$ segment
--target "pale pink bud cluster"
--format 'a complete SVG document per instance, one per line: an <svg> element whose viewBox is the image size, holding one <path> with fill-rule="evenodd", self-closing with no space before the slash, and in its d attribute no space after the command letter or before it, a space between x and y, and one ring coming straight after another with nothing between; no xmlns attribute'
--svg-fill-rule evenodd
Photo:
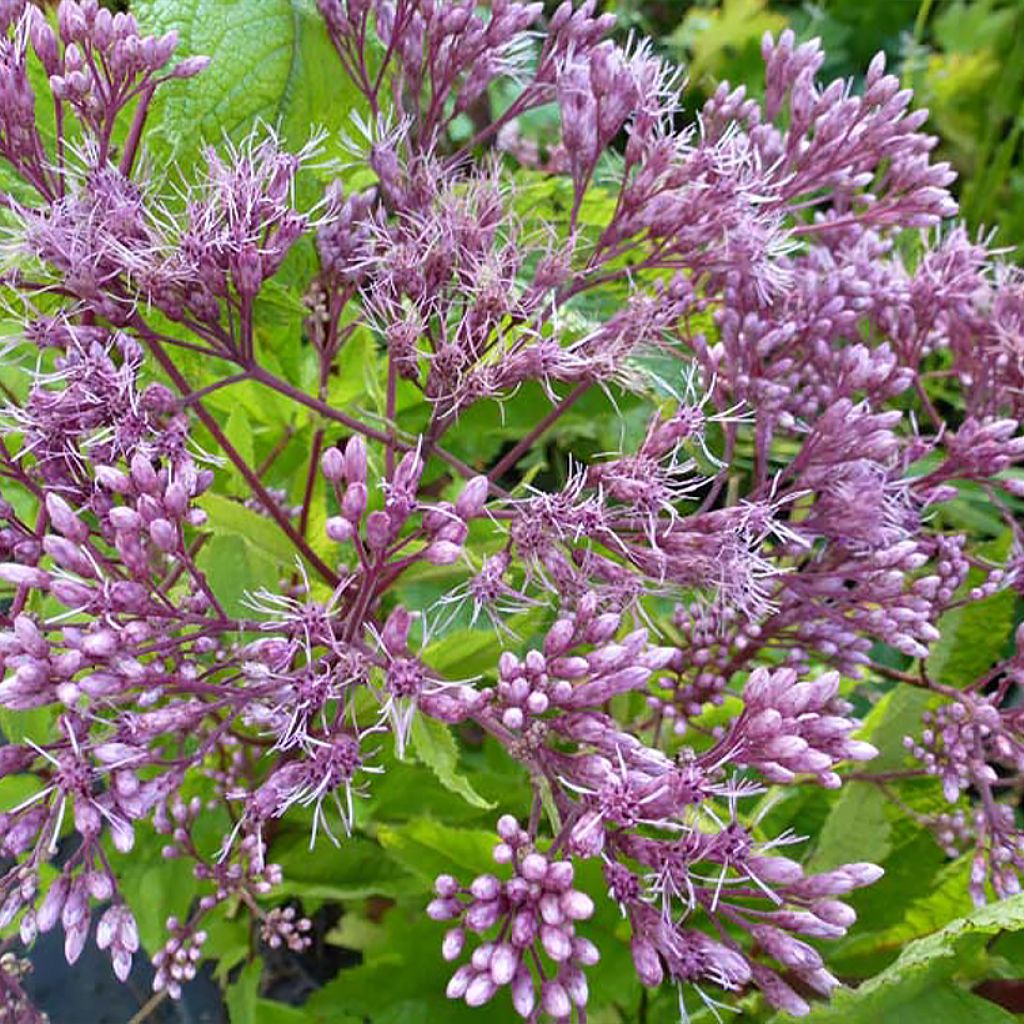
<svg viewBox="0 0 1024 1024"><path fill-rule="evenodd" d="M567 1020L575 1007L585 1008L589 992L583 968L597 963L600 954L590 941L576 934L576 923L591 918L595 907L589 896L573 888L574 871L571 862L543 855L534 848L528 833L509 815L498 820L499 843L493 852L496 863L513 867L513 878L503 882L493 875L480 875L465 889L452 876L440 875L434 884L437 897L426 910L435 921L459 921L445 936L442 951L446 960L455 960L462 955L468 933L483 936L497 929L498 938L484 940L471 952L469 962L456 969L446 990L451 999L464 999L469 1006L479 1006L489 1002L502 987L509 986L514 1009L523 1019L535 1020L537 1012L554 1021Z"/></svg>

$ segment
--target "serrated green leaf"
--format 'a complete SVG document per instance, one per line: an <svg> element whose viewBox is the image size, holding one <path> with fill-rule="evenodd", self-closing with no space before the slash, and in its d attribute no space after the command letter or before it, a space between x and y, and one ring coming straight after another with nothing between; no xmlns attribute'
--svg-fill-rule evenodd
<svg viewBox="0 0 1024 1024"><path fill-rule="evenodd" d="M423 891L422 881L416 876L411 875L384 852L379 844L363 836L342 837L336 847L324 836L310 849L310 832L290 829L275 837L270 853L276 863L280 864L287 879L289 892L300 897L319 899L350 900L374 896L397 897Z"/></svg>
<svg viewBox="0 0 1024 1024"><path fill-rule="evenodd" d="M494 868L491 853L496 842L494 834L487 831L452 827L430 819L419 818L402 825L382 825L377 832L377 839L393 858L410 870L431 881L438 875L447 872L480 873Z"/></svg>
<svg viewBox="0 0 1024 1024"><path fill-rule="evenodd" d="M158 135L158 153L189 163L203 140L216 143L226 136L236 138L247 133L258 120L280 130L287 146L302 146L318 126L336 132L345 122L356 101L356 91L342 69L312 0L137 0L132 9L146 31L161 33L176 29L180 36L179 55L207 55L212 61L203 73L187 81L168 83L158 95L150 121Z"/></svg>
<svg viewBox="0 0 1024 1024"><path fill-rule="evenodd" d="M286 566L294 563L295 549L276 523L268 517L260 514L238 502L214 493L206 493L200 504L209 517L204 527L216 537L220 536L242 542L253 550L255 554L277 566Z"/></svg>
<svg viewBox="0 0 1024 1024"><path fill-rule="evenodd" d="M1012 1015L949 984L954 975L977 976L985 971L984 947L989 937L1004 931L1015 931L1024 928L1024 894L982 908L952 922L937 932L909 944L893 964L854 990L842 989L836 992L829 1004L817 1007L807 1019L812 1024L873 1024L877 1021L921 1022L927 1024L967 1021L1001 1022L1015 1020ZM961 1016L949 1016L955 1007Z"/></svg>
<svg viewBox="0 0 1024 1024"><path fill-rule="evenodd" d="M411 731L412 747L416 757L432 771L445 788L459 795L475 808L490 809L496 805L483 797L475 790L467 777L458 771L458 747L450 729L443 723L418 713L414 718Z"/></svg>
<svg viewBox="0 0 1024 1024"><path fill-rule="evenodd" d="M950 686L963 687L974 681L1000 659L1014 626L1015 595L1012 590L1004 590L989 597L952 610L942 616L938 624L940 638L932 645L927 664L929 676L937 681Z"/></svg>

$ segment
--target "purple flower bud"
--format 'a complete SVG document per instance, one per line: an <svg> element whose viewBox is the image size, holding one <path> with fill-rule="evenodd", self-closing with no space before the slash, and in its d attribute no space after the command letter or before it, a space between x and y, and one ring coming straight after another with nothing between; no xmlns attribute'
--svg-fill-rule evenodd
<svg viewBox="0 0 1024 1024"><path fill-rule="evenodd" d="M401 654L407 649L412 620L410 613L403 606L397 605L389 616L381 633L381 639L386 651L393 655Z"/></svg>
<svg viewBox="0 0 1024 1024"><path fill-rule="evenodd" d="M456 927L448 930L445 935L442 945L442 956L447 961L453 961L459 957L465 944L465 931L460 927Z"/></svg>
<svg viewBox="0 0 1024 1024"><path fill-rule="evenodd" d="M519 838L520 830L519 823L512 814L503 814L498 820L498 834L507 843L514 843Z"/></svg>
<svg viewBox="0 0 1024 1024"><path fill-rule="evenodd" d="M174 78L179 79L187 79L195 76L201 73L210 64L210 57L199 55L195 55L186 58L176 64L171 73Z"/></svg>
<svg viewBox="0 0 1024 1024"><path fill-rule="evenodd" d="M149 533L152 540L161 551L170 552L175 550L178 544L178 532L175 526L165 518L156 518L149 524Z"/></svg>
<svg viewBox="0 0 1024 1024"><path fill-rule="evenodd" d="M135 509L125 506L119 506L111 509L108 513L108 519L115 529L127 531L136 531L141 529L144 521Z"/></svg>
<svg viewBox="0 0 1024 1024"><path fill-rule="evenodd" d="M88 936L88 920L65 928L65 944L64 948L66 961L70 965L75 964L84 949Z"/></svg>
<svg viewBox="0 0 1024 1024"><path fill-rule="evenodd" d="M446 991L447 997L451 999L460 999L464 997L471 981L476 977L476 973L473 967L469 965L463 965L456 970L449 982Z"/></svg>
<svg viewBox="0 0 1024 1024"><path fill-rule="evenodd" d="M387 512L377 511L370 514L367 518L365 530L367 544L371 550L378 551L386 547L392 535L392 526L390 517Z"/></svg>
<svg viewBox="0 0 1024 1024"><path fill-rule="evenodd" d="M154 495L159 493L159 480L150 459L138 452L132 458L130 464L132 482L140 491Z"/></svg>
<svg viewBox="0 0 1024 1024"><path fill-rule="evenodd" d="M612 638L619 629L621 618L617 613L605 613L598 616L585 627L583 637L585 642L597 645L605 643Z"/></svg>
<svg viewBox="0 0 1024 1024"><path fill-rule="evenodd" d="M593 915L595 907L592 899L585 893L575 890L570 890L561 897L561 907L566 916L571 920L577 921L589 919Z"/></svg>
<svg viewBox="0 0 1024 1024"><path fill-rule="evenodd" d="M855 910L846 904L836 900L822 900L813 904L811 908L812 912L823 921L840 928L847 929L856 921L857 915Z"/></svg>
<svg viewBox="0 0 1024 1024"><path fill-rule="evenodd" d="M565 653L571 645L575 634L575 625L572 620L563 618L556 621L547 634L544 641L544 654L549 658L555 658Z"/></svg>
<svg viewBox="0 0 1024 1024"><path fill-rule="evenodd" d="M455 512L462 519L467 521L480 515L486 502L489 486L489 482L486 476L481 475L472 478L467 482L455 504Z"/></svg>
<svg viewBox="0 0 1024 1024"><path fill-rule="evenodd" d="M589 988L586 976L583 971L576 967L570 966L564 966L559 976L572 1003L580 1007L585 1007L589 998Z"/></svg>
<svg viewBox="0 0 1024 1024"><path fill-rule="evenodd" d="M501 891L501 884L495 876L487 874L479 876L470 884L470 891L475 898L481 901L489 901L497 899Z"/></svg>
<svg viewBox="0 0 1024 1024"><path fill-rule="evenodd" d="M467 1004L471 1007L482 1006L492 998L497 990L497 986L489 974L481 973L476 975L467 987L464 998Z"/></svg>
<svg viewBox="0 0 1024 1024"><path fill-rule="evenodd" d="M565 916L561 908L559 898L556 893L548 892L542 895L538 903L538 907L542 920L546 923L552 925L559 925L565 920Z"/></svg>
<svg viewBox="0 0 1024 1024"><path fill-rule="evenodd" d="M452 919L459 916L462 912L463 906L458 900L452 899L435 899L429 903L426 909L426 913L432 920L439 921L444 921Z"/></svg>
<svg viewBox="0 0 1024 1024"><path fill-rule="evenodd" d="M337 448L332 446L326 449L321 457L321 470L324 476L329 482L336 483L342 482L345 478L346 459L342 452Z"/></svg>
<svg viewBox="0 0 1024 1024"><path fill-rule="evenodd" d="M573 961L583 966L592 966L596 964L600 961L600 952L594 943L583 937L577 936L572 939L572 947L573 951L572 956Z"/></svg>
<svg viewBox="0 0 1024 1024"><path fill-rule="evenodd" d="M568 960L572 953L571 938L560 926L543 924L540 929L541 942L548 955L557 962Z"/></svg>
<svg viewBox="0 0 1024 1024"><path fill-rule="evenodd" d="M368 496L365 483L357 481L349 483L342 498L341 507L342 515L351 522L355 523L360 520L367 506Z"/></svg>
<svg viewBox="0 0 1024 1024"><path fill-rule="evenodd" d="M68 875L62 873L51 885L45 897L36 914L36 926L40 932L45 933L52 929L60 918L70 887L70 879Z"/></svg>
<svg viewBox="0 0 1024 1024"><path fill-rule="evenodd" d="M884 875L884 869L877 865L866 862L858 862L844 865L841 870L851 879L853 885L858 888L872 885Z"/></svg>
<svg viewBox="0 0 1024 1024"><path fill-rule="evenodd" d="M496 900L492 902L482 902L474 903L465 913L464 920L466 927L475 933L481 933L492 927L497 921L501 913L501 907L499 902Z"/></svg>
<svg viewBox="0 0 1024 1024"><path fill-rule="evenodd" d="M328 538L336 543L346 543L350 542L355 534L355 529L351 521L341 516L334 516L327 519L325 526L325 531Z"/></svg>
<svg viewBox="0 0 1024 1024"><path fill-rule="evenodd" d="M767 1001L775 1008L796 1016L805 1016L810 1012L810 1008L805 1001L773 971L759 965L751 964L751 971L754 981L763 993Z"/></svg>
<svg viewBox="0 0 1024 1024"><path fill-rule="evenodd" d="M534 942L537 931L536 919L531 911L522 911L514 916L510 933L512 944L519 948L526 948Z"/></svg>
<svg viewBox="0 0 1024 1024"><path fill-rule="evenodd" d="M545 884L556 891L566 890L571 886L574 876L574 868L570 861L564 860L550 863L547 869Z"/></svg>
<svg viewBox="0 0 1024 1024"><path fill-rule="evenodd" d="M523 859L521 866L520 872L525 879L535 882L539 882L543 880L548 869L548 861L544 856L535 852L526 855Z"/></svg>
<svg viewBox="0 0 1024 1024"><path fill-rule="evenodd" d="M423 559L433 565L440 566L452 564L457 561L462 552L461 545L441 540L432 543L423 550Z"/></svg>
<svg viewBox="0 0 1024 1024"><path fill-rule="evenodd" d="M50 587L51 578L49 574L39 569L15 563L0 563L0 580L19 586L42 590L46 590Z"/></svg>
<svg viewBox="0 0 1024 1024"><path fill-rule="evenodd" d="M664 974L661 961L654 946L649 940L635 936L631 941L631 950L634 966L641 983L648 987L658 987L662 982Z"/></svg>
<svg viewBox="0 0 1024 1024"><path fill-rule="evenodd" d="M559 981L549 980L543 983L541 989L541 1005L544 1011L556 1020L562 1020L569 1017L572 1011L572 1004L564 987Z"/></svg>
<svg viewBox="0 0 1024 1024"><path fill-rule="evenodd" d="M89 529L78 517L64 499L50 491L45 500L47 512L54 527L65 537L69 540L79 544L85 543L89 536Z"/></svg>
<svg viewBox="0 0 1024 1024"><path fill-rule="evenodd" d="M525 965L521 965L514 976L511 987L511 993L514 1010L524 1019L530 1018L534 1011L536 1000L535 985L529 970Z"/></svg>
<svg viewBox="0 0 1024 1024"><path fill-rule="evenodd" d="M62 537L47 535L43 540L43 549L62 568L88 578L94 577L96 571L93 564L78 545Z"/></svg>
<svg viewBox="0 0 1024 1024"><path fill-rule="evenodd" d="M492 955L489 966L491 978L496 986L502 986L510 983L518 970L520 962L520 955L510 943L500 943L495 949Z"/></svg>

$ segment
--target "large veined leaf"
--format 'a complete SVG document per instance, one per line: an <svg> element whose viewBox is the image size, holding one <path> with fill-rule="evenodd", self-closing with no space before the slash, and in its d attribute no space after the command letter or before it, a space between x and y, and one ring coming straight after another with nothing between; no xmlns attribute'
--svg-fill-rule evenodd
<svg viewBox="0 0 1024 1024"><path fill-rule="evenodd" d="M192 80L170 83L159 93L152 123L165 149L187 163L201 140L218 142L224 137L240 137L259 120L280 131L289 146L303 145L315 129L337 130L347 119L356 94L337 59L312 0L139 0L132 9L147 32L179 32L179 55L204 55L212 58L208 69Z"/></svg>
<svg viewBox="0 0 1024 1024"><path fill-rule="evenodd" d="M1005 931L1016 931L1024 928L1024 894L982 908L952 922L938 932L910 943L893 964L855 989L840 989L829 1004L820 1006L806 1019L814 1024L873 1024L878 1021L898 1021L902 1024L961 1024L966 1021L996 1024L1016 1020L1014 1016L953 983L956 977L983 977L987 967L986 944L991 937Z"/></svg>

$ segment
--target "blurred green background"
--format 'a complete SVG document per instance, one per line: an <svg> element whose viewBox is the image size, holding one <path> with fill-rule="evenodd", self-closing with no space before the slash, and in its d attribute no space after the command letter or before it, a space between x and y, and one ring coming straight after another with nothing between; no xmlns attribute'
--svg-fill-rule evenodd
<svg viewBox="0 0 1024 1024"><path fill-rule="evenodd" d="M687 65L689 72L688 108L695 109L722 79L760 93L763 67L758 50L763 33L791 28L799 40L821 37L827 56L821 78L850 77L859 81L874 53L885 51L889 69L915 91L915 105L930 108L929 130L939 139L935 158L949 160L960 174L956 189L965 221L973 232L995 232L995 245L1010 249L1018 260L1024 255L1024 162L1021 137L1024 124L1024 0L824 0L818 3L775 0L611 0L605 6L619 16L622 33L650 35L663 53Z"/></svg>

